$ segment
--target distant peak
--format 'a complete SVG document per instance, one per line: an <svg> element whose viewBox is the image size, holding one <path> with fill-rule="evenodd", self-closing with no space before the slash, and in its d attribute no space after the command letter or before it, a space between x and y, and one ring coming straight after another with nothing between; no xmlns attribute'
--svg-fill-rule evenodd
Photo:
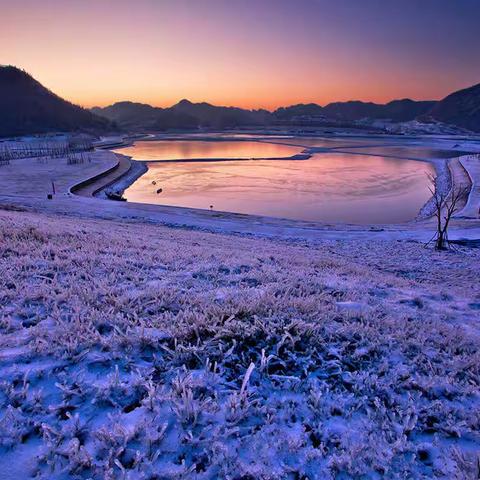
<svg viewBox="0 0 480 480"><path fill-rule="evenodd" d="M187 99L183 99L176 105L181 106L187 106L192 105L192 102Z"/></svg>
<svg viewBox="0 0 480 480"><path fill-rule="evenodd" d="M0 65L0 74L11 77L26 78L31 77L26 71L12 65Z"/></svg>
<svg viewBox="0 0 480 480"><path fill-rule="evenodd" d="M11 65L4 64L0 64L0 69L7 70L22 72L23 70L15 66Z"/></svg>

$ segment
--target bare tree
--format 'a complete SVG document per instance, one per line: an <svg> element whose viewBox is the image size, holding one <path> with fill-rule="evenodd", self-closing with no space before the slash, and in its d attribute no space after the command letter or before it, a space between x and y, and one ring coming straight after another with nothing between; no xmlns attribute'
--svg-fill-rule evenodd
<svg viewBox="0 0 480 480"><path fill-rule="evenodd" d="M453 177L451 187L448 192L442 192L438 187L437 182L437 178L432 175L428 175L431 183L429 187L432 197L435 210L434 215L436 219L436 233L428 243L435 241L435 250L445 250L449 248L448 231L450 222L454 214L460 209L462 201L468 196L469 188L467 185L456 185Z"/></svg>

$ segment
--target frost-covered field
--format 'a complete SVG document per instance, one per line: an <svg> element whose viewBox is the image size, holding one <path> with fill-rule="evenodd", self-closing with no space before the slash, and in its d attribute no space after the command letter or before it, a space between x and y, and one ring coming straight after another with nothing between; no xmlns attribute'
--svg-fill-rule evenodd
<svg viewBox="0 0 480 480"><path fill-rule="evenodd" d="M182 478L275 479L423 478L478 479L480 459L480 323L480 250L465 249L439 254L418 243L389 241L326 241L315 245L294 244L169 229L163 227L55 217L0 211L0 468L2 478L178 479Z"/></svg>

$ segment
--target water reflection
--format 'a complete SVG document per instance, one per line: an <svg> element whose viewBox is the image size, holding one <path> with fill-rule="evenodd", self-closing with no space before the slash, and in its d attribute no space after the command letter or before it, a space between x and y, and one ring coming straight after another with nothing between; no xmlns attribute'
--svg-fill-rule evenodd
<svg viewBox="0 0 480 480"><path fill-rule="evenodd" d="M116 150L115 151L139 160L193 159L199 159L216 158L223 159L236 158L240 159L263 158L275 158L290 157L301 152L303 148L299 147L251 141L145 141L138 142L133 146Z"/></svg>
<svg viewBox="0 0 480 480"><path fill-rule="evenodd" d="M413 159L429 159L450 158L469 153L467 152L437 149L426 147L417 147L411 146L407 147L403 146L395 146L391 147L385 146L375 146L371 147L345 148L347 149L341 148L341 150L359 154L359 153L380 155L385 156L390 156L398 158Z"/></svg>
<svg viewBox="0 0 480 480"><path fill-rule="evenodd" d="M287 160L274 161L262 160L231 161L184 163L151 163L147 173L135 182L124 194L129 201L208 209L212 205L215 210L280 217L313 221L354 223L358 224L403 222L413 219L429 197L427 173L434 173L433 167L429 163L376 156L354 155L343 153L320 153L305 161ZM160 186L163 191L159 194L155 193Z"/></svg>

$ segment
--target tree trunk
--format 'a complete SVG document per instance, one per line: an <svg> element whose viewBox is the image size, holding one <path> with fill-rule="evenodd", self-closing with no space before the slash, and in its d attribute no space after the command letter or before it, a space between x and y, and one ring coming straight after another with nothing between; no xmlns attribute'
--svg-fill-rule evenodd
<svg viewBox="0 0 480 480"><path fill-rule="evenodd" d="M446 249L445 244L445 238L444 233L443 231L439 231L437 237L435 247L436 250L444 250Z"/></svg>

